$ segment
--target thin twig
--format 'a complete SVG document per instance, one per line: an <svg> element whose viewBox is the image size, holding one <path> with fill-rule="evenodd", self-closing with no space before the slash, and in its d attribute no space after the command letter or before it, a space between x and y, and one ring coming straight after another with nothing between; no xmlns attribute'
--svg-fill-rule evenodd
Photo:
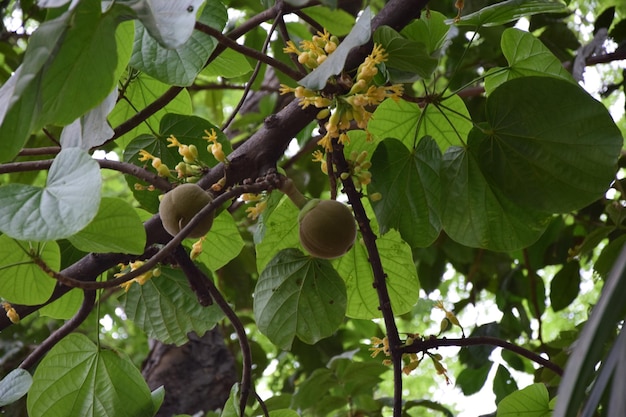
<svg viewBox="0 0 626 417"><path fill-rule="evenodd" d="M292 69L292 68L277 60L268 56L261 52L237 43L237 42L222 34L220 31L213 28L200 22L196 22L195 28L200 31L217 39L219 43L244 55L248 56L273 67L284 74L297 81L302 78L302 74Z"/></svg>
<svg viewBox="0 0 626 417"><path fill-rule="evenodd" d="M463 347L481 345L487 345L500 347L515 353L541 365L559 375L563 375L563 369L549 360L527 349L509 342L495 337L481 336L462 338L437 338L433 336L422 341L416 340L410 345L405 345L398 350L402 353L417 353L424 352L428 350L446 346L452 346Z"/></svg>
<svg viewBox="0 0 626 417"><path fill-rule="evenodd" d="M225 131L235 118L241 109L253 84L257 77L259 73L261 68L262 62L259 60L255 66L254 70L244 89L242 96L234 110L227 119L221 127L220 130ZM261 53L265 55L267 51L271 37L275 30L276 26L279 20L275 18L274 22L267 35L262 48ZM280 11L279 10L279 17L283 16ZM282 3L282 1L278 3Z"/></svg>
<svg viewBox="0 0 626 417"><path fill-rule="evenodd" d="M28 370L38 362L52 347L77 328L86 320L94 306L96 298L96 292L88 290L84 292L84 300L78 312L69 320L42 342L19 366L20 368Z"/></svg>

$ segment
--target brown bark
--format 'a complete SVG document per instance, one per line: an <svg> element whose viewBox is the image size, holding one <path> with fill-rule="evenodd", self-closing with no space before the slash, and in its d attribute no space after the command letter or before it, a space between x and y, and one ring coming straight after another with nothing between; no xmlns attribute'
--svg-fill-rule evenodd
<svg viewBox="0 0 626 417"><path fill-rule="evenodd" d="M167 345L157 341L152 342L151 350L143 365L142 373L152 391L163 385L165 389L165 399L156 417L169 417L179 414L193 414L222 408L237 377L234 359L226 347L220 328L216 327L200 338L194 333L189 334L189 342L181 346Z"/></svg>

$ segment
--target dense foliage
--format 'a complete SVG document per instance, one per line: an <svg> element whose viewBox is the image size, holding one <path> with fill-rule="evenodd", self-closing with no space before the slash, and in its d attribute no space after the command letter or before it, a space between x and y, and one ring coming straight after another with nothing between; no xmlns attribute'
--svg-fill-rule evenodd
<svg viewBox="0 0 626 417"><path fill-rule="evenodd" d="M582 5L543 0L508 0L503 2L353 1L87 0L11 1L2 1L0 67L0 296L5 314L0 317L0 406L11 416L155 416L169 389L150 389L138 368L148 353L148 339L179 346L218 327L239 366L238 379L220 410L190 410L200 415L345 416L477 414L476 408L439 393L491 393L486 410L498 416L623 416L626 400L620 391L626 384L626 333L622 331L626 271L623 154L625 72L613 65L626 59L626 8L600 1ZM601 75L601 91L587 91L593 71Z"/></svg>

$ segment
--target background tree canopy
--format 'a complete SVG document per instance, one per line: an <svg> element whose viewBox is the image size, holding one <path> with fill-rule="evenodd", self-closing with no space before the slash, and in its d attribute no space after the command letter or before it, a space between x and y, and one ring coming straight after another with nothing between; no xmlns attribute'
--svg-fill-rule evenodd
<svg viewBox="0 0 626 417"><path fill-rule="evenodd" d="M0 410L7 416L306 416L617 416L626 414L626 332L622 331L626 282L624 152L625 111L626 7L619 2L523 0L456 2L318 0L175 0L5 0L0 2L0 251Z"/></svg>

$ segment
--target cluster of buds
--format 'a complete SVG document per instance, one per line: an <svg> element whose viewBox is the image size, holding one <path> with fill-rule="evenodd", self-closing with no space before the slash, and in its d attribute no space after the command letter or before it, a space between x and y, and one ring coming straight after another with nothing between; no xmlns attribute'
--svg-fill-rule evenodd
<svg viewBox="0 0 626 417"><path fill-rule="evenodd" d="M151 163L152 167L156 169L159 176L164 177L171 177L172 174L168 166L162 162L161 158L154 156L147 151L143 149L139 151L140 156L139 161L143 162L152 161Z"/></svg>
<svg viewBox="0 0 626 417"><path fill-rule="evenodd" d="M359 153L357 151L353 151L347 160L349 167L349 172L345 172L341 174L341 179L344 180L351 176L357 190L361 189L363 185L368 185L371 181L372 174L368 171L371 166L371 162L366 160L368 154L366 150Z"/></svg>
<svg viewBox="0 0 626 417"><path fill-rule="evenodd" d="M464 330L460 323L458 319L453 312L447 310L441 301L436 301L435 308L442 310L445 314L445 316L440 323L440 329L439 336L450 327L450 325L456 326L460 328L462 333L462 336L465 337Z"/></svg>
<svg viewBox="0 0 626 417"><path fill-rule="evenodd" d="M124 289L125 292L129 292L128 291L133 282L137 282L141 285L143 285L149 280L153 277L158 277L161 273L160 267L156 267L124 283L120 284L120 287ZM144 265L144 261L135 261L128 264L119 264L121 271L113 276L116 277L120 277L139 268Z"/></svg>
<svg viewBox="0 0 626 417"><path fill-rule="evenodd" d="M266 196L259 194L244 193L240 196L242 200L247 203L256 203L255 205L247 208L246 211L247 215L250 219L255 220L265 211L267 207L267 203Z"/></svg>
<svg viewBox="0 0 626 417"><path fill-rule="evenodd" d="M13 324L17 324L20 320L20 316L10 303L6 302L2 302L2 308L3 308L5 312L7 317Z"/></svg>
<svg viewBox="0 0 626 417"><path fill-rule="evenodd" d="M374 108L387 98L398 99L403 93L403 85L397 84L388 86L375 84L375 78L379 71L378 66L387 60L388 56L381 45L375 44L373 50L359 67L348 93L331 97L327 97L320 92L311 90L301 86L294 88L281 84L280 94L293 93L303 108L314 106L321 109L317 116L318 120L327 120L324 124L325 134L318 144L328 152L332 152L332 141L336 140L340 143L344 144L348 142L347 131L352 128L366 129ZM288 53L297 53L299 58L304 55L306 51L300 51L291 43L283 50ZM318 36L316 42L312 41L301 45L311 45L324 42L325 38L335 44L333 37Z"/></svg>
<svg viewBox="0 0 626 417"><path fill-rule="evenodd" d="M338 37L329 34L325 28L323 32L318 32L313 36L311 40L304 40L300 42L300 49L295 45L293 41L288 41L287 45L284 49L284 53L291 53L296 54L299 63L313 70L325 61L328 55L332 54L336 49L339 43Z"/></svg>
<svg viewBox="0 0 626 417"><path fill-rule="evenodd" d="M207 151L213 155L217 161L226 164L228 163L228 161L222 147L222 144L218 140L216 131L212 128L210 133L207 129L203 132L207 135L202 138L210 143L207 146Z"/></svg>

